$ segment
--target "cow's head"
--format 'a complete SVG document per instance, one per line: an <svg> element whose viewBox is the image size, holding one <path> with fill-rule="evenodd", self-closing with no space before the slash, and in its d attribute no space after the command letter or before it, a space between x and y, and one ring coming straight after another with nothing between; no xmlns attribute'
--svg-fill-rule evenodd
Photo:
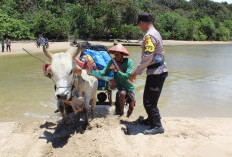
<svg viewBox="0 0 232 157"><path fill-rule="evenodd" d="M51 77L55 82L56 86L55 96L57 99L64 100L69 100L71 97L72 89L74 81L74 76L76 76L81 75L82 71L80 67L79 67L73 62L73 58L77 56L80 51L79 48L75 47L70 48L66 53L62 52L54 54L51 53L47 51L45 47L43 49L44 53L51 61L51 65L47 70Z"/></svg>

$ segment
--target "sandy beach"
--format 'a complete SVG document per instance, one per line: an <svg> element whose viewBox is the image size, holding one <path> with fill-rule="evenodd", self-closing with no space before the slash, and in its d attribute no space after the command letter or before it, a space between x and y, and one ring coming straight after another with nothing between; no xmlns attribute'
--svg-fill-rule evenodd
<svg viewBox="0 0 232 157"><path fill-rule="evenodd" d="M133 116L129 119L124 117L120 119L112 114L105 114L105 112L97 112L97 117L90 122L90 126L85 130L82 129L83 121L78 122L65 126L59 124L59 121L51 120L40 120L36 121L30 120L26 121L0 122L0 157L31 157L58 156L81 157L83 156L98 157L102 156L105 157L166 157L232 157L232 118L202 118L180 117L163 117L162 121L165 129L165 133L156 135L143 135L142 133L147 127L139 124L136 117ZM42 48L37 48L34 42L12 42L12 48L11 52L0 53L0 55L21 54L27 54L21 49L23 48L33 53L42 53ZM214 44L232 44L232 41L227 42L207 41L179 41L165 40L163 45L191 45ZM48 51L64 51L70 47L70 42L52 42ZM91 44L102 44L106 46L113 46L113 42L104 42L90 41Z"/></svg>
<svg viewBox="0 0 232 157"><path fill-rule="evenodd" d="M42 48L43 47L38 48L36 47L35 42L28 41L26 42L12 42L11 48L11 52L6 52L0 53L0 55L4 55L21 54L27 54L23 49L23 48L32 53L43 53ZM51 42L50 41L48 50L52 52L53 51L64 51L70 48L70 42ZM111 42L102 42L92 41L91 44L101 44L107 46L113 46L113 43Z"/></svg>
<svg viewBox="0 0 232 157"><path fill-rule="evenodd" d="M0 52L0 55L20 54L24 54L27 52L23 51L23 48L33 53L42 53L42 47L38 48L36 47L35 42L29 41L25 41L23 42L20 41L16 42L12 42L11 48L11 52L6 52L6 49L4 53ZM164 40L163 43L165 45L207 45L224 44L232 44L232 41L186 41L168 40ZM67 50L70 46L70 42L50 42L50 45L48 49L50 51L62 51ZM108 46L106 47L110 47L113 46L113 42L97 41L89 41L90 43L94 45L98 44Z"/></svg>
<svg viewBox="0 0 232 157"><path fill-rule="evenodd" d="M210 118L171 118L167 117L163 118L163 124L166 130L165 134L153 135L144 135L140 132L146 128L137 122L127 118L121 119L115 118L99 117L91 121L89 129L85 130L85 131L80 128L79 122L68 126L60 126L55 122L49 121L33 122L29 121L19 122L4 122L0 123L0 145L1 143L0 151L1 157L7 157L12 156L16 157L61 156L69 156L71 157L78 156L82 157L87 156L95 157L102 156L108 157L117 156L125 157L132 156L145 157L143 156L164 157L180 157L232 157L232 119Z"/></svg>

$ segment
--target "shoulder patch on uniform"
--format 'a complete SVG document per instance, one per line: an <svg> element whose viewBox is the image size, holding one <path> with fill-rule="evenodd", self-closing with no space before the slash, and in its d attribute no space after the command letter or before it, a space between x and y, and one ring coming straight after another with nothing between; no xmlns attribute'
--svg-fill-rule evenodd
<svg viewBox="0 0 232 157"><path fill-rule="evenodd" d="M155 47L151 40L151 36L149 35L148 34L145 38L145 52L150 52L151 53L155 51Z"/></svg>

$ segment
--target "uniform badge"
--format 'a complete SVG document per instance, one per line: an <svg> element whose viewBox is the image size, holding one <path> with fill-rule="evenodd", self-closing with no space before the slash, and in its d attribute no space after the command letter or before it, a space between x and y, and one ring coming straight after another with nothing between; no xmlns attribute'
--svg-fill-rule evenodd
<svg viewBox="0 0 232 157"><path fill-rule="evenodd" d="M150 52L151 53L155 51L155 47L151 40L150 34L149 36L148 34L145 38L145 52Z"/></svg>

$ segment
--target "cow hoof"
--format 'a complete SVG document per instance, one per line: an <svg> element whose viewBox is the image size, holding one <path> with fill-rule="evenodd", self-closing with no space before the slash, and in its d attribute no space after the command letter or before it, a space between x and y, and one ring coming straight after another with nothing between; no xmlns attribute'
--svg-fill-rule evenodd
<svg viewBox="0 0 232 157"><path fill-rule="evenodd" d="M80 130L80 134L84 134L85 130L86 129L81 128Z"/></svg>
<svg viewBox="0 0 232 157"><path fill-rule="evenodd" d="M72 120L70 119L62 119L61 122L62 125L68 125L72 123Z"/></svg>
<svg viewBox="0 0 232 157"><path fill-rule="evenodd" d="M95 118L96 114L95 112L91 112L91 117L90 115L91 119L92 120Z"/></svg>
<svg viewBox="0 0 232 157"><path fill-rule="evenodd" d="M91 116L90 122L91 121L95 118L95 116Z"/></svg>
<svg viewBox="0 0 232 157"><path fill-rule="evenodd" d="M75 116L76 122L80 122L80 113L79 113Z"/></svg>
<svg viewBox="0 0 232 157"><path fill-rule="evenodd" d="M88 123L84 123L84 125L82 127L85 131L89 125Z"/></svg>
<svg viewBox="0 0 232 157"><path fill-rule="evenodd" d="M64 125L65 124L65 120L63 118L60 122L61 125Z"/></svg>
<svg viewBox="0 0 232 157"><path fill-rule="evenodd" d="M92 126L88 125L86 128L86 130L92 130Z"/></svg>
<svg viewBox="0 0 232 157"><path fill-rule="evenodd" d="M72 124L72 120L70 119L66 119L65 121L65 125L67 125Z"/></svg>

